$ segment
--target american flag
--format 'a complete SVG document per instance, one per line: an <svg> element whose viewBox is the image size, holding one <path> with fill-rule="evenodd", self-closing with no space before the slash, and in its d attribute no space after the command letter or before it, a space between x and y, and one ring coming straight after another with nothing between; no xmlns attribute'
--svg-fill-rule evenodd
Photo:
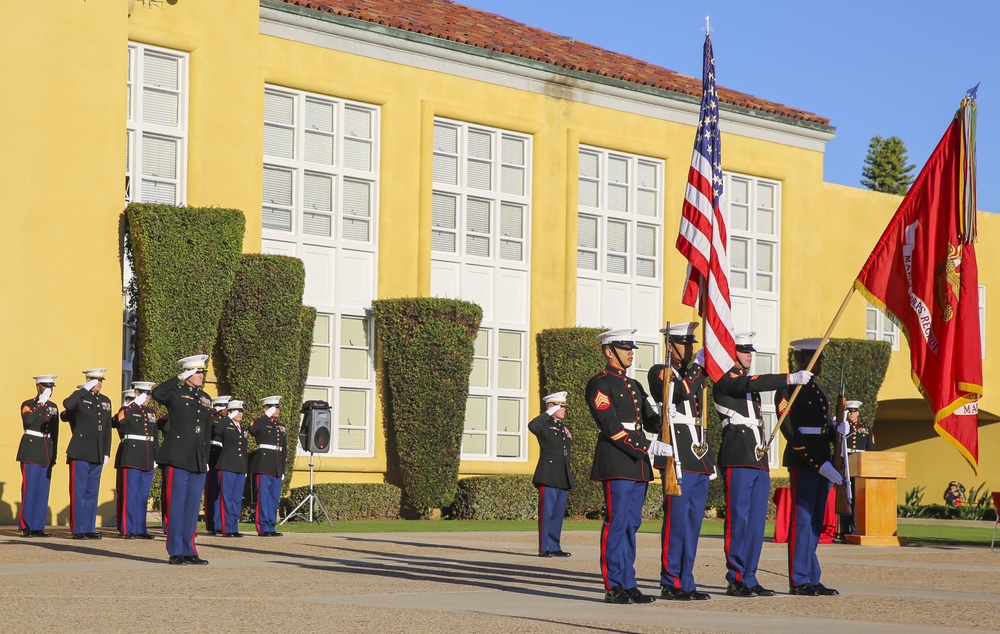
<svg viewBox="0 0 1000 634"><path fill-rule="evenodd" d="M704 320L705 369L715 381L733 367L736 359L728 278L727 233L719 202L723 187L721 163L721 142L714 60L710 35L706 33L703 67L703 91L699 120L688 178L676 247L689 263L682 299L685 305L697 307Z"/></svg>

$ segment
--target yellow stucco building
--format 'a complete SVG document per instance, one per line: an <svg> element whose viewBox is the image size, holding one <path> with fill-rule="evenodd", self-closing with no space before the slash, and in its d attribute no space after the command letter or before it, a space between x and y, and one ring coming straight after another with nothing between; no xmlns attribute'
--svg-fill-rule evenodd
<svg viewBox="0 0 1000 634"><path fill-rule="evenodd" d="M244 249L301 257L308 271L304 301L319 312L306 397L330 401L336 423L331 454L316 457L317 481L382 481L386 463L370 305L375 298L430 295L466 298L484 307L484 322L477 344L463 447L462 474L531 473L538 450L525 425L540 407L535 337L542 329L579 325L638 328L640 372L660 357L662 323L694 318L678 301L686 264L673 247L694 137L700 81L442 0L200 2L110 0L66 3L5 2L0 5L0 68L9 88L0 97L0 184L8 237L2 260L3 348L0 400L0 524L14 524L20 500L18 405L33 394L32 375L57 373L56 403L71 393L87 367L110 367L104 391L114 403L131 369L122 334L121 212L127 200L239 208L248 216ZM835 131L822 116L721 89L725 197L736 327L757 331L757 372L782 371L788 340L823 333L900 198L823 182L823 151ZM909 379L907 343L897 342L881 397L876 428L879 448L908 451L911 475L899 489L925 484L932 499L949 479L995 481L992 362L985 354L986 395L981 403L981 472L975 477L960 455L934 436L928 411ZM986 353L998 321L984 305L1000 251L989 248L1000 219L981 214L979 254ZM833 336L891 338L895 331L856 296ZM50 522L67 523L68 473L62 457L53 472ZM101 481L99 524L113 525L115 473L108 465Z"/></svg>

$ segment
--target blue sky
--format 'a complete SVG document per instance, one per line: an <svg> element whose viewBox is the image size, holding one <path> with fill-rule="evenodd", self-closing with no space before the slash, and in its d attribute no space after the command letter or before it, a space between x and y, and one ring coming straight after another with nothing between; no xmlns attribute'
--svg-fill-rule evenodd
<svg viewBox="0 0 1000 634"><path fill-rule="evenodd" d="M704 21L710 15L718 81L723 86L827 117L836 129L836 138L826 146L825 181L859 187L864 159L872 136L899 136L904 142L916 175L947 128L967 89L982 81L978 94L978 208L1000 213L1000 49L1000 0L966 0L951 2L936 0L837 0L832 2L717 0L695 1L641 0L455 0L534 26L700 78Z"/></svg>

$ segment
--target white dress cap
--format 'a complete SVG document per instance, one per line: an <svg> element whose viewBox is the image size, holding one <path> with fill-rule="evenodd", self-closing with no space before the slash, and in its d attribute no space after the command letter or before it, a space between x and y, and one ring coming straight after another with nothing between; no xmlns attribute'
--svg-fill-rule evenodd
<svg viewBox="0 0 1000 634"><path fill-rule="evenodd" d="M238 410L244 410L244 402L240 400L234 400L229 400L227 409L231 411Z"/></svg>
<svg viewBox="0 0 1000 634"><path fill-rule="evenodd" d="M265 406L271 406L278 407L282 396L269 396L261 399L261 403Z"/></svg>
<svg viewBox="0 0 1000 634"><path fill-rule="evenodd" d="M602 345L611 345L626 349L637 349L638 347L634 341L634 337L635 329L618 329L606 331L598 335L598 337Z"/></svg>
<svg viewBox="0 0 1000 634"><path fill-rule="evenodd" d="M849 400L851 401L846 401L845 406L847 410L859 410L863 403L863 402L855 400Z"/></svg>
<svg viewBox="0 0 1000 634"><path fill-rule="evenodd" d="M231 396L226 395L224 396L218 396L212 399L212 406L225 406L231 402Z"/></svg>
<svg viewBox="0 0 1000 634"><path fill-rule="evenodd" d="M83 371L87 379L91 379L96 378L103 379L105 378L106 368L94 368L87 370Z"/></svg>
<svg viewBox="0 0 1000 634"><path fill-rule="evenodd" d="M743 352L756 352L756 349L753 347L752 340L756 333L751 331L743 331L745 332L734 333L734 339L735 345L737 350Z"/></svg>
<svg viewBox="0 0 1000 634"><path fill-rule="evenodd" d="M662 328L659 332L668 336L671 341L678 343L698 343L694 333L701 322L693 321L691 322L684 322L673 324L668 328Z"/></svg>
<svg viewBox="0 0 1000 634"><path fill-rule="evenodd" d="M132 388L135 390L150 392L154 386L154 382L140 381L132 381Z"/></svg>
<svg viewBox="0 0 1000 634"><path fill-rule="evenodd" d="M48 384L55 385L55 380L58 375L54 374L44 374L42 375L38 375L33 377L36 384Z"/></svg>
<svg viewBox="0 0 1000 634"><path fill-rule="evenodd" d="M543 403L550 403L560 405L565 405L568 394L569 393L565 391L560 391L543 397Z"/></svg>
<svg viewBox="0 0 1000 634"><path fill-rule="evenodd" d="M177 362L181 367L182 370L197 369L207 369L207 361L210 355L204 354L199 354L186 357L179 360Z"/></svg>
<svg viewBox="0 0 1000 634"><path fill-rule="evenodd" d="M791 342L790 344L795 351L815 351L819 348L823 340L822 338L803 338Z"/></svg>
<svg viewBox="0 0 1000 634"><path fill-rule="evenodd" d="M127 402L132 400L135 396L134 391L132 390L124 390L122 393L122 398L123 402Z"/></svg>

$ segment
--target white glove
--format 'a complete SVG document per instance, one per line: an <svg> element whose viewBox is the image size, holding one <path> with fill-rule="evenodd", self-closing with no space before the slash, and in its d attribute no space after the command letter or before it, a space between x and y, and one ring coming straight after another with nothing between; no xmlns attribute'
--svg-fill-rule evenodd
<svg viewBox="0 0 1000 634"><path fill-rule="evenodd" d="M673 454L672 447L667 443L662 442L658 440L651 440L650 445L647 451L649 455L671 457Z"/></svg>
<svg viewBox="0 0 1000 634"><path fill-rule="evenodd" d="M839 485L843 483L843 477L829 461L823 463L819 469L819 473L831 481L832 484Z"/></svg>
<svg viewBox="0 0 1000 634"><path fill-rule="evenodd" d="M106 465L108 462L109 458L108 456L104 456L103 460L102 465Z"/></svg>
<svg viewBox="0 0 1000 634"><path fill-rule="evenodd" d="M135 405L141 406L148 401L148 394L144 393L141 393L132 400Z"/></svg>
<svg viewBox="0 0 1000 634"><path fill-rule="evenodd" d="M693 361L700 366L704 367L705 353L703 348L697 351L694 356Z"/></svg>
<svg viewBox="0 0 1000 634"><path fill-rule="evenodd" d="M843 436L846 436L850 430L850 426L848 422L844 421L845 422L837 423L835 421L835 426L837 433Z"/></svg>
<svg viewBox="0 0 1000 634"><path fill-rule="evenodd" d="M270 418L271 417L276 413L277 409L273 407L270 407L264 412L266 416Z"/></svg>
<svg viewBox="0 0 1000 634"><path fill-rule="evenodd" d="M180 380L185 380L196 373L198 371L195 369L190 369L183 371L179 376Z"/></svg>
<svg viewBox="0 0 1000 634"><path fill-rule="evenodd" d="M810 371L802 370L788 375L788 384L793 385L805 385L810 381L813 375Z"/></svg>
<svg viewBox="0 0 1000 634"><path fill-rule="evenodd" d="M241 413L240 411L230 411L227 415L227 417L235 421L235 417Z"/></svg>
<svg viewBox="0 0 1000 634"><path fill-rule="evenodd" d="M92 389L98 385L99 381L96 379L91 379L85 384L83 388L87 391L91 391Z"/></svg>
<svg viewBox="0 0 1000 634"><path fill-rule="evenodd" d="M671 403L669 406L668 411L669 417L673 418L677 416L677 409L675 404Z"/></svg>
<svg viewBox="0 0 1000 634"><path fill-rule="evenodd" d="M718 478L718 473L717 469L713 466L713 472L709 477L709 481L712 481Z"/></svg>
<svg viewBox="0 0 1000 634"><path fill-rule="evenodd" d="M44 404L47 402L52 393L51 388L45 388L41 393L38 398L38 405Z"/></svg>
<svg viewBox="0 0 1000 634"><path fill-rule="evenodd" d="M553 405L546 409L545 411L546 415L550 417L562 407L561 405Z"/></svg>

